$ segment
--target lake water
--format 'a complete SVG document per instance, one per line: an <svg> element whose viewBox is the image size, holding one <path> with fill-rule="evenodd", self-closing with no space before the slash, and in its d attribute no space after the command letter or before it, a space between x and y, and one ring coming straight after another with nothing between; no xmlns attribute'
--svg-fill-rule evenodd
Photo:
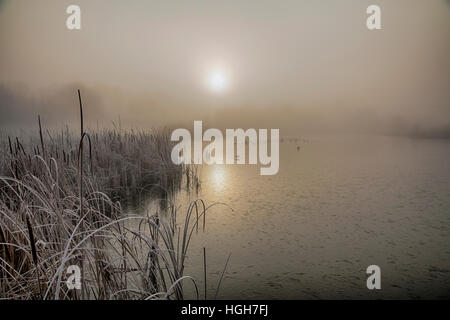
<svg viewBox="0 0 450 320"><path fill-rule="evenodd" d="M388 137L344 136L339 137L312 137L296 142L285 138L280 145L280 172L273 176L259 176L259 166L237 165L226 166L222 165L203 166L200 170L202 184L198 195L184 191L177 195L176 203L182 205L178 212L183 212L190 201L199 198L210 204L221 201L229 206L218 205L208 210L206 232L194 235L190 248L185 274L194 276L203 289L203 247L206 247L208 288L208 297L213 299L219 278L229 253L231 257L218 297L229 299L394 298L450 298L450 140L423 140ZM368 290L366 286L366 267L374 264L381 267L381 290ZM193 290L186 281L186 289L193 298Z"/></svg>

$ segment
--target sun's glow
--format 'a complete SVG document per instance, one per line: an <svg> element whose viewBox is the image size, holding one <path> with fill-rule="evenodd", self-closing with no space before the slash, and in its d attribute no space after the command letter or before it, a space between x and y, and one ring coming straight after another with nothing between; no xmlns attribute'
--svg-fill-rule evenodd
<svg viewBox="0 0 450 320"><path fill-rule="evenodd" d="M228 80L226 75L224 71L222 70L215 70L209 74L208 82L210 89L216 92L218 92L222 91L226 89L228 85Z"/></svg>

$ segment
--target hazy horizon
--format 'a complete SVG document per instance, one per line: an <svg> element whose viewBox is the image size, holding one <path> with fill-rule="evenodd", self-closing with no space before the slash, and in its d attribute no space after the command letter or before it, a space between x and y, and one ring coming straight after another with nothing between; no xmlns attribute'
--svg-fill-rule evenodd
<svg viewBox="0 0 450 320"><path fill-rule="evenodd" d="M129 3L118 1L77 1L82 11L82 30L70 31L65 28L66 9L73 1L32 1L0 1L0 98L1 126L12 127L34 123L38 113L50 124L77 121L76 89L82 88L88 121L109 123L119 117L130 126L141 127L191 125L193 120L203 120L209 127L264 127L279 128L287 132L344 132L407 133L414 129L450 131L450 7L447 1L376 1L382 10L382 30L370 31L365 27L366 9L373 1L282 1L232 1L222 2L200 1L136 1ZM206 83L209 71L220 68L227 74L229 84L223 92L212 92Z"/></svg>

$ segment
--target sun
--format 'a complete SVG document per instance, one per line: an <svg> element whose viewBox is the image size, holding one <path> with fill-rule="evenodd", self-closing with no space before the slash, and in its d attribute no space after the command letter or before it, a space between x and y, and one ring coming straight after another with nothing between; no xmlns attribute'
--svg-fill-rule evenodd
<svg viewBox="0 0 450 320"><path fill-rule="evenodd" d="M228 84L228 81L226 73L222 70L218 69L219 70L214 70L209 74L208 81L208 85L211 90L215 92L219 92L223 91L227 88Z"/></svg>

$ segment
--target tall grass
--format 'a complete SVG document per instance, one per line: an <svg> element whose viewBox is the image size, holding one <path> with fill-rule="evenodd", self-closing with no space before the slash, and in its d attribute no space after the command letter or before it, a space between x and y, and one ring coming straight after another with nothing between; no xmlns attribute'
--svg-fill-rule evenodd
<svg viewBox="0 0 450 320"><path fill-rule="evenodd" d="M176 210L172 208L167 215L159 214L140 216L126 215L120 203L151 195L163 200L180 188L184 177L190 186L195 182L197 190L199 185L195 168L176 166L170 160L171 145L168 130L149 133L140 131L104 130L91 133L84 132L82 99L79 92L81 123L80 135L73 134L67 129L52 135L48 130L44 133L40 117L38 117L38 135L31 137L25 142L16 137L2 135L0 141L0 298L17 299L183 299L183 281L189 278L197 289L194 279L184 276L184 266L190 240L200 221L205 222L204 217L208 209L202 201L196 201L190 205L182 228L176 226ZM70 290L66 284L66 270L69 265L78 265L82 271L82 290Z"/></svg>

